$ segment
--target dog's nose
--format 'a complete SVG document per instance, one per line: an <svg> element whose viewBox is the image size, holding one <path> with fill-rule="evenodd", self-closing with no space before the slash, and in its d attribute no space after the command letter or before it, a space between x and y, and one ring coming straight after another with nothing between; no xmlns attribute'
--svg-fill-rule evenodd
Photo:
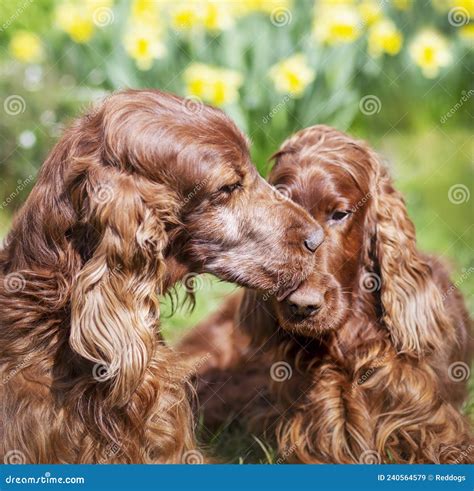
<svg viewBox="0 0 474 491"><path fill-rule="evenodd" d="M314 253L324 240L324 234L323 229L320 227L311 232L307 237L304 242L305 247L311 252Z"/></svg>
<svg viewBox="0 0 474 491"><path fill-rule="evenodd" d="M309 317L315 314L320 310L322 306L324 301L324 297L322 293L312 292L310 295L306 294L301 294L297 291L290 295L286 301L288 305L289 310L292 315L303 318Z"/></svg>
<svg viewBox="0 0 474 491"><path fill-rule="evenodd" d="M305 305L303 306L292 303L289 303L289 305L290 313L295 316L300 317L305 317L303 318L309 317L316 313L318 311L319 311L321 306L316 304L312 305Z"/></svg>

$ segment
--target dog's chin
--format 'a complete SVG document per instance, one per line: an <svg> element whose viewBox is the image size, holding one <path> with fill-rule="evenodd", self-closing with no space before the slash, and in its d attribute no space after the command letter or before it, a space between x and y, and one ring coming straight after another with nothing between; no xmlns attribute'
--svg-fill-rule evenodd
<svg viewBox="0 0 474 491"><path fill-rule="evenodd" d="M321 310L312 316L304 318L300 318L289 313L279 303L277 306L277 315L280 327L290 333L307 337L319 338L331 332L335 331L342 326L347 313L342 305L335 307L324 306Z"/></svg>
<svg viewBox="0 0 474 491"><path fill-rule="evenodd" d="M286 270L282 267L273 266L272 269L266 265L262 265L255 261L244 261L234 265L231 261L211 260L202 266L202 272L213 274L222 280L231 282L243 287L255 290L260 291L266 300L274 298L279 302L286 298L299 287L306 277L304 270L292 269ZM263 258L261 263L264 263Z"/></svg>
<svg viewBox="0 0 474 491"><path fill-rule="evenodd" d="M336 322L332 319L316 319L312 318L299 320L294 318L278 315L278 317L281 328L290 333L307 337L313 337L318 338L332 331L336 330L340 326L340 322Z"/></svg>

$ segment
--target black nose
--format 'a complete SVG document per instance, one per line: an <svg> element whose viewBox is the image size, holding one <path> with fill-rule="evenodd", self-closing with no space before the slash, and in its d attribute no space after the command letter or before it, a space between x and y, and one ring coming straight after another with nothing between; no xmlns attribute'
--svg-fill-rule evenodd
<svg viewBox="0 0 474 491"><path fill-rule="evenodd" d="M321 307L321 304L299 305L295 303L290 302L289 305L290 313L295 316L302 318L310 317L319 311Z"/></svg>
<svg viewBox="0 0 474 491"><path fill-rule="evenodd" d="M305 239L304 244L307 249L311 252L315 252L319 246L320 246L324 239L324 233L321 227L317 229L312 231L310 235Z"/></svg>

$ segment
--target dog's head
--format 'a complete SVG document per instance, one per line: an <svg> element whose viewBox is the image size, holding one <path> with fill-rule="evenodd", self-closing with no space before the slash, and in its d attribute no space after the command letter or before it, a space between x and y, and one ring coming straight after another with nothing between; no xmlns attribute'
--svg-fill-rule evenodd
<svg viewBox="0 0 474 491"><path fill-rule="evenodd" d="M280 326L287 331L308 336L318 336L325 332L337 330L348 318L362 312L375 320L380 318L388 329L397 348L403 351L420 354L437 346L443 335L452 332L445 314L440 293L433 279L430 265L416 247L415 231L401 196L394 188L386 170L374 152L363 143L329 127L315 125L296 134L285 142L274 156L275 164L270 176L270 183L307 210L322 226L325 238L316 251L316 267L310 271L306 280L282 302L271 300L271 308Z"/></svg>
<svg viewBox="0 0 474 491"><path fill-rule="evenodd" d="M141 378L155 345L155 325L159 310L156 296L188 272L207 272L251 288L273 291L281 298L298 286L313 263L315 251L322 229L307 212L294 203L286 201L260 177L251 163L246 141L242 134L222 111L157 91L124 91L113 95L70 127L43 165L37 184L31 194L22 216L35 238L24 237L24 257L36 257L38 265L69 271L72 278L70 344L76 352L91 361L106 364L111 375L120 376L116 394L118 400L125 400Z"/></svg>

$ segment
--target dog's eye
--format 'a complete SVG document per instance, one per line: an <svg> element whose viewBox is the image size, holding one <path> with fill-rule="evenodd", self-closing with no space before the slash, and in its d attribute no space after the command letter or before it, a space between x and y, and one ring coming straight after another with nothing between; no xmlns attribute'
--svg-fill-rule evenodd
<svg viewBox="0 0 474 491"><path fill-rule="evenodd" d="M339 222L347 218L351 213L351 211L349 210L335 210L330 217L331 222L332 221Z"/></svg>
<svg viewBox="0 0 474 491"><path fill-rule="evenodd" d="M241 183L239 182L237 182L232 184L223 186L220 188L219 188L218 192L222 194L230 194L234 192L236 190L242 187Z"/></svg>

